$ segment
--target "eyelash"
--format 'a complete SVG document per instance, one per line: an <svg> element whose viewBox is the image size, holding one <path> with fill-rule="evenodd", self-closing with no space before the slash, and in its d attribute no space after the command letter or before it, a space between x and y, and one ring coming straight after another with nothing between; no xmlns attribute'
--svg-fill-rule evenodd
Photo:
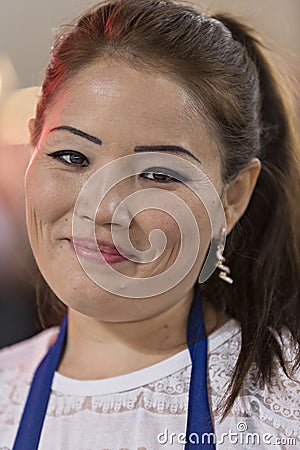
<svg viewBox="0 0 300 450"><path fill-rule="evenodd" d="M60 161L69 166L76 167L85 167L89 166L89 162L88 158L79 152L68 150L62 150L64 151L59 151L47 154L51 158L60 160ZM165 184L174 182L177 183L184 181L183 177L178 174L179 173L174 172L174 177L165 173L161 171L161 168L151 168L146 170L142 173L140 175L143 179L146 174L162 175L168 178L165 180L155 180L155 178L146 178L146 180L151 181L157 182L162 184L165 183ZM63 158L72 156L78 156L83 158L84 162L81 164L76 164Z"/></svg>
<svg viewBox="0 0 300 450"><path fill-rule="evenodd" d="M140 175L143 179L144 177L144 175L148 174L161 175L168 178L166 179L168 180L157 180L154 178L145 178L149 181L152 181L163 184L163 183L167 184L168 183L179 183L182 181L179 179L183 178L178 174L174 172L174 177L165 173L159 168L151 168L146 170L141 174Z"/></svg>
<svg viewBox="0 0 300 450"><path fill-rule="evenodd" d="M62 151L58 151L53 153L47 154L49 156L53 158L53 159L57 159L66 164L73 167L87 167L89 164L89 160L82 153L74 151L68 150L64 150ZM83 164L76 164L71 162L64 159L64 156L70 157L73 156L81 157L85 160Z"/></svg>

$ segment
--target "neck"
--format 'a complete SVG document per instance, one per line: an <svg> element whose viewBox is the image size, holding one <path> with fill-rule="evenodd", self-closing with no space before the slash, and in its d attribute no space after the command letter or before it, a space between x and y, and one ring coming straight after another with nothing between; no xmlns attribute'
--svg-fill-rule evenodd
<svg viewBox="0 0 300 450"><path fill-rule="evenodd" d="M170 309L159 315L142 321L119 323L103 322L69 309L67 340L64 352L57 370L61 374L71 378L87 380L113 377L136 371L161 361L187 348L186 333L189 313L193 297L193 292L191 292ZM207 335L226 322L230 317L218 315L211 306L203 302L203 315Z"/></svg>

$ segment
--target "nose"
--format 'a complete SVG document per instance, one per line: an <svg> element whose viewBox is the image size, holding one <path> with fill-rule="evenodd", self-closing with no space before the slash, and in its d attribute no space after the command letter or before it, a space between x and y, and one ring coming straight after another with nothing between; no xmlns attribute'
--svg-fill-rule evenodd
<svg viewBox="0 0 300 450"><path fill-rule="evenodd" d="M121 182L120 186L116 186L112 188L109 192L104 192L104 194L97 210L95 218L95 225L98 226L105 226L105 225L118 227L121 231L129 228L132 219L132 215L126 199L130 193L129 189L125 189L125 182ZM123 183L123 187L121 186Z"/></svg>
<svg viewBox="0 0 300 450"><path fill-rule="evenodd" d="M129 228L129 225L132 219L130 208L126 199L131 192L130 183L128 179L115 183L116 179L116 173L112 174L109 170L98 174L94 174L83 187L77 199L75 207L74 214L83 224L92 225L96 228L99 227L111 227L112 225L124 230Z"/></svg>

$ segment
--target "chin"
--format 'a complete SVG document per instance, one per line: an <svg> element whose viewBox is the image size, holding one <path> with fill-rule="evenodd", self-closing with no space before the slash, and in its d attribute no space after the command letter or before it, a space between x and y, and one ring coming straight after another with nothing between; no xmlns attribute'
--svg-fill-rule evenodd
<svg viewBox="0 0 300 450"><path fill-rule="evenodd" d="M162 313L171 307L174 303L174 296L167 295L164 299L160 296L153 298L135 299L118 296L98 287L97 285L89 286L86 284L77 284L70 286L66 289L65 284L56 287L54 291L56 295L68 308L88 317L101 321L113 323L141 321L150 319Z"/></svg>

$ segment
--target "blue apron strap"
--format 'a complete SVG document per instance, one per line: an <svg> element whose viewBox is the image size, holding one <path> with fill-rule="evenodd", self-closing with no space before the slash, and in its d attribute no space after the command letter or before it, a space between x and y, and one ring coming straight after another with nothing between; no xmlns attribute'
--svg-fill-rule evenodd
<svg viewBox="0 0 300 450"><path fill-rule="evenodd" d="M185 450L195 449L215 450L215 437L210 412L207 385L207 338L203 318L203 314L200 296L198 286L195 286L195 293L189 316L187 334L188 343L192 364L189 394L188 412L186 432L186 439Z"/></svg>
<svg viewBox="0 0 300 450"><path fill-rule="evenodd" d="M202 444L202 436L206 437L213 432L213 428L210 415L207 388L207 340L203 320L201 302L196 288L195 293L189 317L187 335L192 363L192 368L189 392L189 398L187 424L186 434L187 442L185 450L196 449L212 450L216 449L213 443L212 434L210 440L206 438ZM24 409L14 445L12 450L38 450L39 443L45 417L50 396L53 377L58 365L65 344L68 319L68 315L66 315L61 325L57 339L36 369ZM193 343L193 339L197 338L200 334L202 338Z"/></svg>
<svg viewBox="0 0 300 450"><path fill-rule="evenodd" d="M58 365L65 342L68 318L68 315L66 315L60 327L59 333L55 342L49 350L39 365L35 372L20 423L14 445L12 450L37 450L49 400L52 382L55 371Z"/></svg>

